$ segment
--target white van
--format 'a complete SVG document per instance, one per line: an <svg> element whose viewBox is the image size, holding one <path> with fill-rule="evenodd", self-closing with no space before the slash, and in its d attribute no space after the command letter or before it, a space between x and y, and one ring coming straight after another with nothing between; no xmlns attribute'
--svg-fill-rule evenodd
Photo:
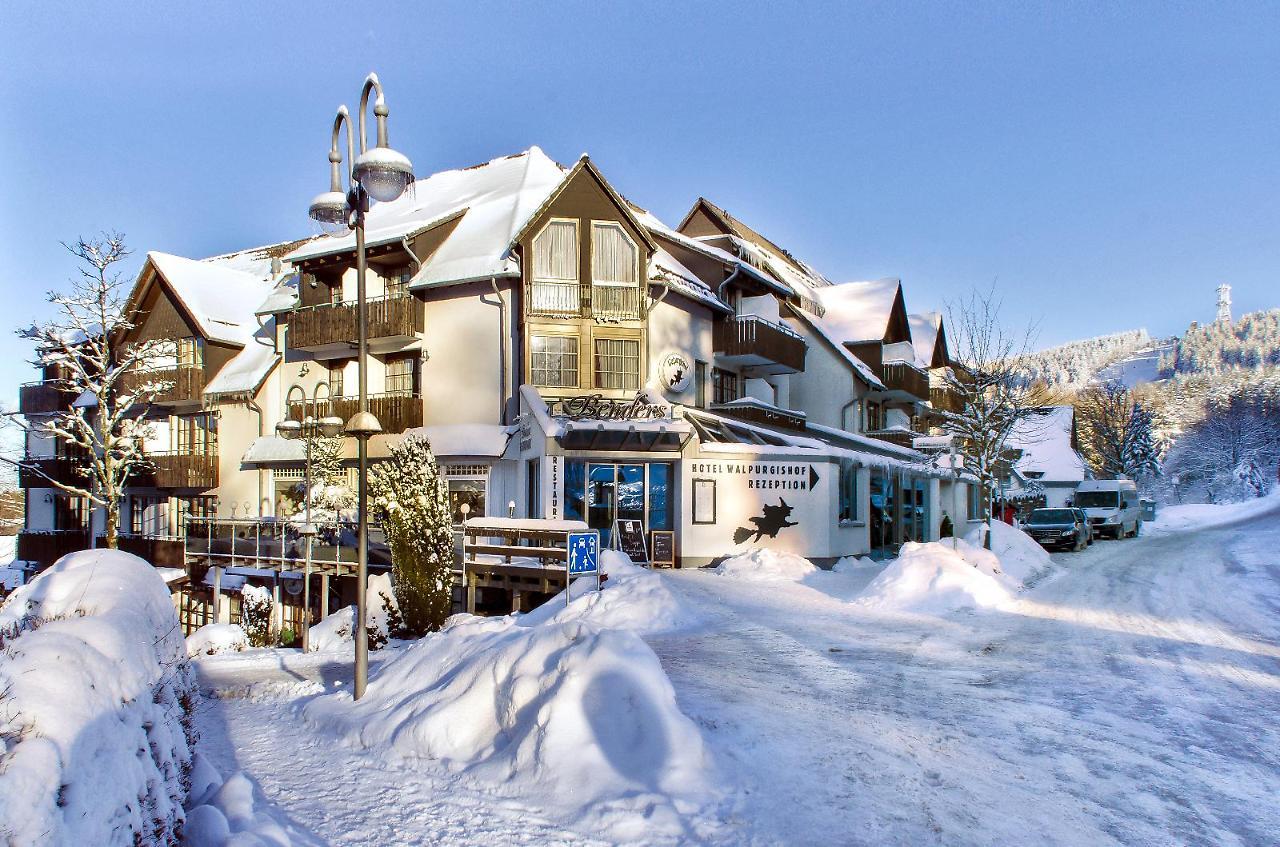
<svg viewBox="0 0 1280 847"><path fill-rule="evenodd" d="M1109 480L1086 480L1080 483L1076 489L1073 505L1087 514L1094 537L1108 535L1116 539L1136 536L1141 532L1142 516L1140 501L1135 483L1127 479Z"/></svg>

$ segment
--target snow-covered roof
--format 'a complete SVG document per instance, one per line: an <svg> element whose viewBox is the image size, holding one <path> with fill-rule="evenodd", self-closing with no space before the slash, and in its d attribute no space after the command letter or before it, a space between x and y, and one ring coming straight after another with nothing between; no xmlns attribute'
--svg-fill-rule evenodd
<svg viewBox="0 0 1280 847"><path fill-rule="evenodd" d="M243 249L234 252L208 257L200 261L229 269L244 272L263 280L272 279L282 272L288 272L288 266L284 259L288 254L321 237L317 234L303 238ZM282 264L281 272L276 270L278 260Z"/></svg>
<svg viewBox="0 0 1280 847"><path fill-rule="evenodd" d="M650 281L664 284L688 298L722 312L731 313L732 309L717 296L706 283L662 247L658 247L650 263Z"/></svg>
<svg viewBox="0 0 1280 847"><path fill-rule="evenodd" d="M456 456L498 458L505 452L511 433L510 427L493 424L458 424L416 427L405 430L404 437L425 436L429 441L433 454L439 457L452 457Z"/></svg>
<svg viewBox="0 0 1280 847"><path fill-rule="evenodd" d="M221 396L254 394L280 359L273 346L274 319L271 319L240 352L224 365L203 390L203 396L212 399Z"/></svg>
<svg viewBox="0 0 1280 847"><path fill-rule="evenodd" d="M921 314L910 314L908 318L917 366L926 370L931 368L935 352L942 316L940 312L929 312Z"/></svg>
<svg viewBox="0 0 1280 847"><path fill-rule="evenodd" d="M456 226L445 241L424 263L410 284L415 288L518 274L518 264L508 252L514 238L566 177L566 170L535 146L524 152L465 169L445 171L418 180L397 201L375 204L366 217L366 241L369 246L390 243L456 219ZM315 239L284 257L291 262L355 250L354 234L346 232Z"/></svg>
<svg viewBox="0 0 1280 847"><path fill-rule="evenodd" d="M640 224L653 236L679 245L733 268L785 295L786 289L776 279L733 254L719 247L681 233L669 227L650 212L630 203L631 210Z"/></svg>
<svg viewBox="0 0 1280 847"><path fill-rule="evenodd" d="M195 322L199 331L210 340L239 345L248 344L259 327L253 313L272 288L266 279L216 263L198 261L160 252L148 252L148 261L165 281Z"/></svg>
<svg viewBox="0 0 1280 847"><path fill-rule="evenodd" d="M300 274L292 273L281 278L262 303L255 310L256 315L273 315L288 311L296 307L298 303Z"/></svg>
<svg viewBox="0 0 1280 847"><path fill-rule="evenodd" d="M817 289L818 297L826 313L816 320L821 323L826 334L842 343L856 343L883 340L889 326L895 300L901 284L898 278L887 278L873 281L846 282Z"/></svg>
<svg viewBox="0 0 1280 847"><path fill-rule="evenodd" d="M1074 422L1074 408L1070 405L1050 407L1042 414L1032 416L1019 422L1006 440L1006 447L1022 450L1022 456L1014 465L1022 475L1042 473L1038 480L1042 482L1067 481L1082 481L1086 476L1084 460L1071 444Z"/></svg>
<svg viewBox="0 0 1280 847"><path fill-rule="evenodd" d="M884 384L871 368L855 355L836 337L829 333L822 319L806 310L795 308L790 312L824 339L840 358L844 360L854 371L861 378L871 387L884 389Z"/></svg>

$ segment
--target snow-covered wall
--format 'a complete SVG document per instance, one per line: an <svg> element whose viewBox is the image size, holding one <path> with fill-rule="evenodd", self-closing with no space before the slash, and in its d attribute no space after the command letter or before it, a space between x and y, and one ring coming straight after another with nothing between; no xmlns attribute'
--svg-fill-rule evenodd
<svg viewBox="0 0 1280 847"><path fill-rule="evenodd" d="M182 819L194 731L190 722L194 685L187 666L184 643L168 589L156 569L141 559L119 551L97 550L70 554L9 597L0 611L0 740L0 842L10 845L147 845L176 843Z"/></svg>

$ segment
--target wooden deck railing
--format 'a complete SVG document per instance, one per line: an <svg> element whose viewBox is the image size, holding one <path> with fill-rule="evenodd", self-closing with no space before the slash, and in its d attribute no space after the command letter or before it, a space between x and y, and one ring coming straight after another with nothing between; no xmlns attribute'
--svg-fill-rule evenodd
<svg viewBox="0 0 1280 847"><path fill-rule="evenodd" d="M288 314L288 346L293 349L306 349L341 343L356 343L358 332L358 309L355 301L333 304L324 304L296 309ZM387 297L370 298L366 301L368 338L372 339L402 337L411 337L424 330L424 303L410 294Z"/></svg>
<svg viewBox="0 0 1280 847"><path fill-rule="evenodd" d="M129 480L132 485L162 488L206 489L218 486L218 458L216 452L198 453L187 451L172 451L168 452L149 452L145 455L151 466L140 470Z"/></svg>
<svg viewBox="0 0 1280 847"><path fill-rule="evenodd" d="M149 382L160 382L167 383L169 387L155 396L154 403L176 403L200 401L202 392L206 382L203 366L191 365L182 365L170 368L138 370L123 373L118 384L122 391L134 391Z"/></svg>
<svg viewBox="0 0 1280 847"><path fill-rule="evenodd" d="M911 364L904 362L885 362L881 368L881 379L887 389L906 393L923 401L930 399L930 389L928 375Z"/></svg>
<svg viewBox="0 0 1280 847"><path fill-rule="evenodd" d="M54 413L68 410L75 398L72 393L60 384L55 382L32 382L20 386L19 411L26 415Z"/></svg>
<svg viewBox="0 0 1280 847"><path fill-rule="evenodd" d="M713 330L713 351L726 360L737 360L745 367L758 369L763 373L777 374L803 371L807 346L803 338L789 328L756 315L741 315L716 323Z"/></svg>
<svg viewBox="0 0 1280 847"><path fill-rule="evenodd" d="M54 488L54 481L67 484L84 485L89 478L76 471L83 465L84 461L71 457L59 456L57 457L27 457L19 467L19 488Z"/></svg>
<svg viewBox="0 0 1280 847"><path fill-rule="evenodd" d="M88 533L84 530L42 530L38 531L24 530L18 534L16 559L38 562L41 567L48 567L63 555L88 548Z"/></svg>
<svg viewBox="0 0 1280 847"><path fill-rule="evenodd" d="M384 433L401 433L410 428L423 426L423 411L421 395L415 393L369 394L369 409L379 421ZM290 402L288 412L290 419L300 421L309 413L325 416L336 416L347 422L358 410L358 397L342 396L320 401L318 411L312 403L301 401Z"/></svg>
<svg viewBox="0 0 1280 847"><path fill-rule="evenodd" d="M575 282L533 282L530 287L527 312L532 315L567 316L575 316L581 314L581 299L579 283Z"/></svg>

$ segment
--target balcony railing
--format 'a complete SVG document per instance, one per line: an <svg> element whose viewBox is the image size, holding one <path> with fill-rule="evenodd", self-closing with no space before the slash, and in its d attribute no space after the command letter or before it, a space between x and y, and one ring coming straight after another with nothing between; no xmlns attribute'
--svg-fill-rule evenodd
<svg viewBox="0 0 1280 847"><path fill-rule="evenodd" d="M75 398L72 392L59 383L42 381L20 385L19 411L26 415L55 413L68 410Z"/></svg>
<svg viewBox="0 0 1280 847"><path fill-rule="evenodd" d="M85 462L73 457L59 456L57 457L27 457L19 467L19 488L52 488L55 482L74 485L86 485L89 478L77 471Z"/></svg>
<svg viewBox="0 0 1280 847"><path fill-rule="evenodd" d="M716 323L713 330L713 351L727 363L738 364L748 376L765 376L799 372L803 371L807 346L803 338L788 327L755 315L741 315Z"/></svg>
<svg viewBox="0 0 1280 847"><path fill-rule="evenodd" d="M581 311L581 305L579 285L575 282L535 282L531 284L528 311L530 315L564 316L578 316Z"/></svg>
<svg viewBox="0 0 1280 847"><path fill-rule="evenodd" d="M146 457L150 466L138 470L129 480L131 485L161 488L197 489L208 489L218 486L218 458L216 452L197 453L192 451L170 451L166 452L147 452Z"/></svg>
<svg viewBox="0 0 1280 847"><path fill-rule="evenodd" d="M762 404L746 403L740 401L719 405L711 405L711 411L738 419L746 422L795 431L804 431L806 427L806 418L803 414Z"/></svg>
<svg viewBox="0 0 1280 847"><path fill-rule="evenodd" d="M639 320L641 316L640 288L636 286L606 285L593 285L591 290L592 314L594 318L608 320Z"/></svg>
<svg viewBox="0 0 1280 847"><path fill-rule="evenodd" d="M345 343L356 344L358 332L358 303L347 301L334 304L324 304L299 308L289 313L288 346L293 349L306 349ZM424 330L424 303L410 294L366 299L368 339L412 337Z"/></svg>
<svg viewBox="0 0 1280 847"><path fill-rule="evenodd" d="M899 429L889 429L887 430L875 430L866 432L865 435L878 440L897 445L901 447L912 448L913 444L915 438L920 437L920 433Z"/></svg>
<svg viewBox="0 0 1280 847"><path fill-rule="evenodd" d="M184 527L185 554L193 576L202 579L208 567L266 567L302 572L305 562L305 539L299 531L299 524L279 519L243 520L190 519ZM316 523L317 532L312 542L311 561L317 571L346 569L350 573L357 565L357 535L355 522ZM389 567L392 561L381 526L369 525L368 562L372 568Z"/></svg>
<svg viewBox="0 0 1280 847"><path fill-rule="evenodd" d="M422 426L423 420L422 397L416 393L369 394L369 408L381 424L383 433L402 433L407 429ZM321 416L336 416L347 422L358 410L358 397L331 397L320 403L317 411L313 404L306 401L294 401L289 403L288 414L290 419L300 421L309 413Z"/></svg>
<svg viewBox="0 0 1280 847"><path fill-rule="evenodd" d="M889 391L900 392L922 401L930 399L930 392L929 379L927 374L914 366L906 362L884 362L881 368L881 380Z"/></svg>
<svg viewBox="0 0 1280 847"><path fill-rule="evenodd" d="M86 530L24 530L18 534L16 559L37 562L42 568L50 566L63 555L88 548L88 534Z"/></svg>
<svg viewBox="0 0 1280 847"><path fill-rule="evenodd" d="M929 398L934 409L947 412L957 413L961 411L963 404L959 394L949 386L931 386L929 390Z"/></svg>
<svg viewBox="0 0 1280 847"><path fill-rule="evenodd" d="M147 383L160 382L167 383L169 387L155 396L153 403L172 403L197 402L201 400L201 395L206 382L204 368L199 365L180 365L170 368L136 370L128 371L122 375L118 383L121 390L128 392L134 391Z"/></svg>

